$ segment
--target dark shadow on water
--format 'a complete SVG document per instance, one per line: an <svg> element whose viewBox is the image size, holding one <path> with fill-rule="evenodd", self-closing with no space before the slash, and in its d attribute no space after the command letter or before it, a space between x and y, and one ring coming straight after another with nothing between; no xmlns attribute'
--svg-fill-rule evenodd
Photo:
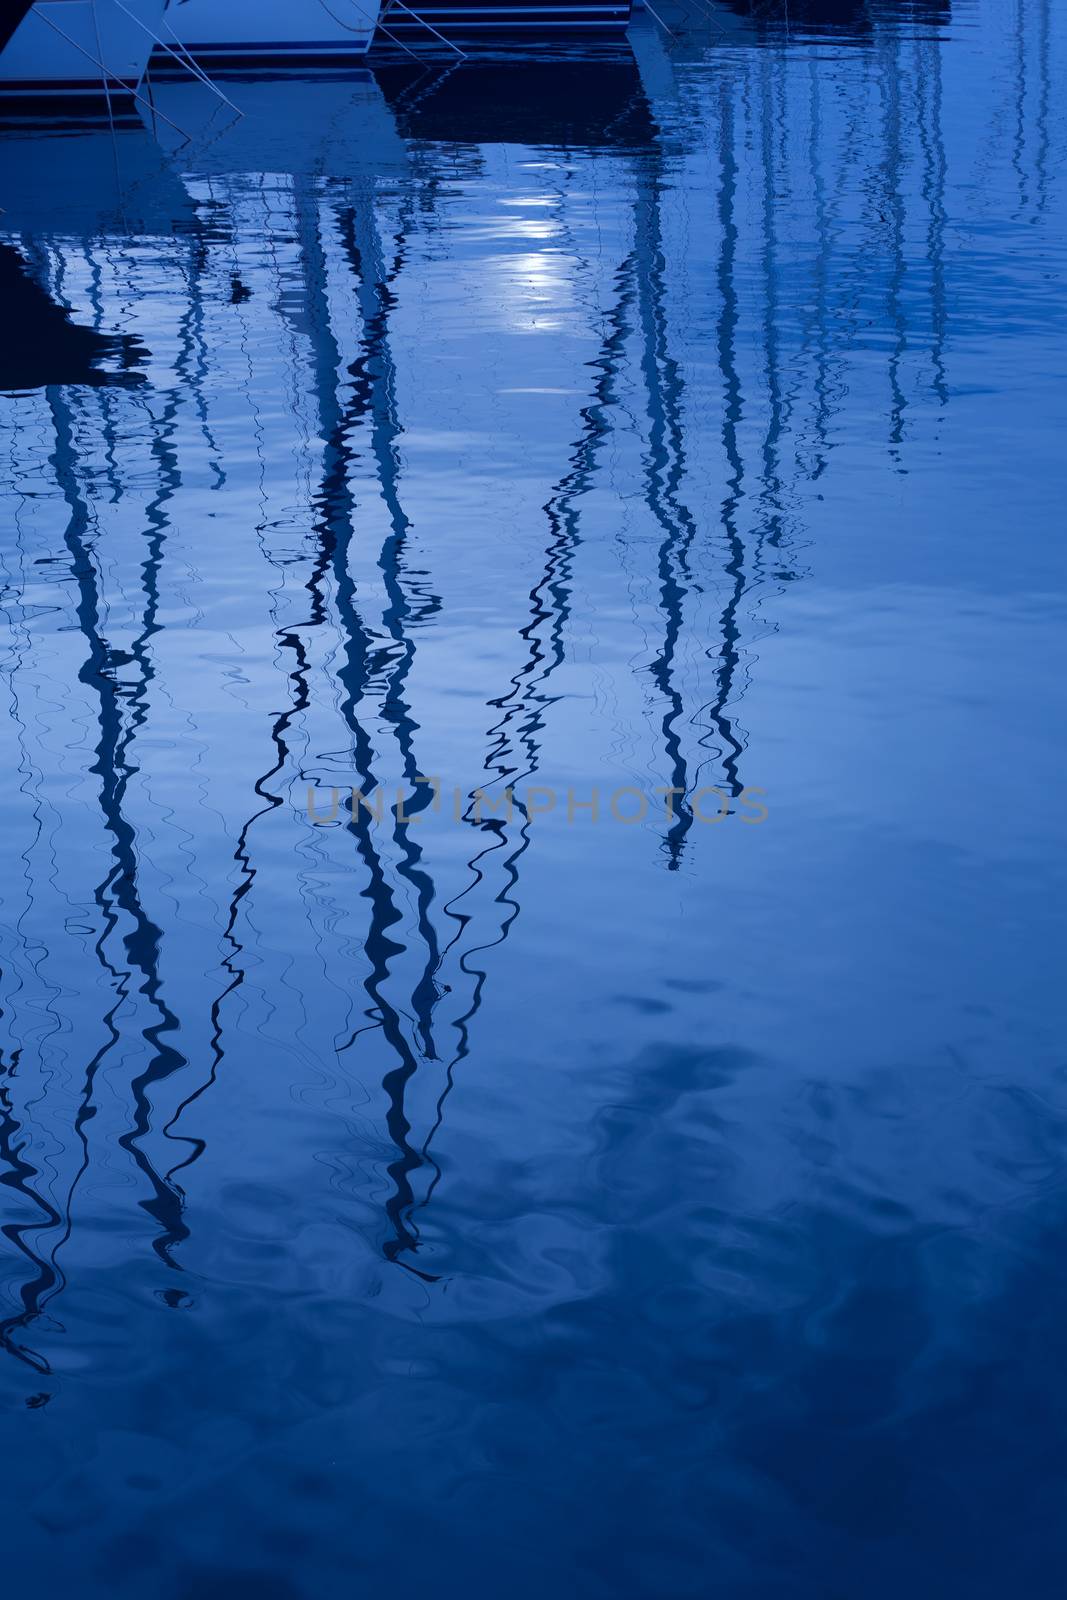
<svg viewBox="0 0 1067 1600"><path fill-rule="evenodd" d="M32 277L23 256L11 245L0 241L0 391L23 391L65 385L131 385L143 380L136 368L144 362L147 354L139 340L129 335L108 335L75 323L66 309L53 300L46 290ZM105 370L101 363L118 363L118 370Z"/></svg>
<svg viewBox="0 0 1067 1600"><path fill-rule="evenodd" d="M3 0L0 4L0 51L5 46L18 28L34 0Z"/></svg>
<svg viewBox="0 0 1067 1600"><path fill-rule="evenodd" d="M712 0L705 9L713 23L717 12L727 12L765 34L828 35L838 44L850 41L865 42L878 26L913 22L926 26L946 23L951 17L951 0Z"/></svg>
<svg viewBox="0 0 1067 1600"><path fill-rule="evenodd" d="M411 64L378 66L376 76L408 139L460 145L509 143L574 148L646 146L654 131L631 50L623 47L594 59L528 57L520 60L474 58L435 80Z"/></svg>

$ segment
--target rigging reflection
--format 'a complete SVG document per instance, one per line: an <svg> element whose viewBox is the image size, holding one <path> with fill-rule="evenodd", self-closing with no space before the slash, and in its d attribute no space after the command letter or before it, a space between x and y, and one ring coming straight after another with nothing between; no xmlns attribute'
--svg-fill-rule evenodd
<svg viewBox="0 0 1067 1600"><path fill-rule="evenodd" d="M93 341L57 367L41 363L65 522L65 561L95 725L93 779L108 859L93 885L96 963L109 991L101 1041L85 1067L68 1135L66 1198L56 1202L16 1072L0 1091L0 1174L21 1208L3 1237L28 1270L7 1348L27 1355L25 1329L61 1287L59 1248L74 1228L74 1191L91 1160L101 1084L132 1042L140 1050L118 1146L135 1163L158 1257L176 1267L191 1229L185 1187L209 1149L211 1087L264 1042L246 1015L257 983L266 1009L281 971L254 913L285 904L311 851L339 870L340 888L297 905L322 959L291 1003L348 1080L349 1098L329 1155L351 1198L374 1212L374 1244L384 1257L434 1282L425 1210L441 1184L444 1117L540 862L526 805L489 813L465 787L460 851L410 824L435 814L425 771L440 641L453 621L455 528L424 515L433 477L415 443L430 408L419 386L428 260L462 278L504 233L476 212L493 174L516 171L537 220L510 229L545 294L566 293L581 353L529 467L537 502L493 601L493 660L454 714L489 801L549 772L565 727L587 581L602 583L621 648L613 692L642 703L645 766L681 797L645 852L654 867L690 871L699 844L691 797L713 782L735 803L749 778L743 703L772 589L793 579L808 525L804 494L829 473L848 398L848 361L865 313L876 307L884 451L902 465L929 396L942 411L950 395L946 176L939 39L933 33L894 37L886 9L847 8L857 67L830 96L815 62L753 8L733 7L758 47L724 51L713 73L686 71L708 44L684 38L581 62L482 62L442 74L393 65L350 85L248 84L245 120L172 153L197 202L175 195L167 227L129 184L109 214L137 222L138 250L169 262L158 296L180 306L174 339L151 351L116 313L124 267L88 225L76 256L37 218L38 256L0 243L0 255L70 326L56 272L67 270L93 306ZM166 677L158 662L179 512L192 503L183 449L219 489L247 496L254 572L205 536L197 557L253 586L247 613L269 637L266 720L258 718L227 856L210 988L179 1000L163 961L170 925L144 882L154 846L134 819L135 791ZM270 819L300 817L306 785L329 788L342 777L366 797L402 781L407 815L347 802L332 835L280 847ZM112 623L93 501L107 494L144 524L108 555L137 574L121 646ZM240 327L247 363L238 428L218 326ZM364 963L354 979L328 941L338 903ZM270 450L286 429L301 435L282 507ZM165 84L158 104L185 125L202 88ZM614 545L596 520L597 496L621 506ZM841 236L858 209L867 248L849 252ZM151 489L125 446L147 440ZM814 5L792 15L796 27L825 25ZM364 1087L373 1108L359 1128L352 1107ZM1040 161L1025 205L1041 205Z"/></svg>

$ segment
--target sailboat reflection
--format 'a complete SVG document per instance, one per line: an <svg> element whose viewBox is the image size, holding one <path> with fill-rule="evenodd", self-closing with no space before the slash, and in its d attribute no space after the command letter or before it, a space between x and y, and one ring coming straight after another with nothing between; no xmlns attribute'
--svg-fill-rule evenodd
<svg viewBox="0 0 1067 1600"><path fill-rule="evenodd" d="M377 178L407 179L406 156L370 77L356 84L316 84L313 116L307 114L309 85L270 85L271 138L265 146L247 144L245 123L183 158L237 236L251 224L269 234L283 228L297 248L299 290L278 295L287 318L307 344L322 452L305 589L310 613L278 630L279 650L293 657L290 704L273 722L274 761L255 783L258 806L241 828L234 857L240 873L226 928L225 986L213 1002L211 1075L180 1108L183 1113L215 1078L226 1052L225 1008L246 980L238 920L258 874L253 858L253 827L283 802L277 787L290 778L288 733L310 706L314 634L336 625L340 655L336 669L347 748L325 758L354 768L360 789L375 789L377 754L370 724L381 719L409 783L419 775L405 684L414 651L408 629L427 623L440 605L430 588L407 574L404 555L409 525L400 500L395 440L399 428L386 325L391 281L402 265L402 242L387 268L377 230L371 187ZM418 934L427 951L423 971L431 973L437 961L436 936L427 912L434 894L412 835L398 823L393 831L391 858L368 813L354 805L348 823L366 879L371 918L365 931L367 1022L337 1048L341 1056L359 1036L380 1031L390 1063L383 1076L388 1132L398 1152L389 1172L402 1193L404 1165L416 1158L405 1150L402 1083L417 1069L418 1052L432 1052L428 979L415 983L416 1042L409 1042L404 1014L389 998L391 966L406 950L396 939L398 885L410 886L419 907ZM380 628L374 630L362 616L351 567L358 508L353 476L360 428L369 431L371 457L390 526L378 559L386 599ZM341 358L343 334L335 326L337 296L349 302L358 326L358 349L350 363ZM257 189L256 172L262 165L271 172L270 188ZM300 782L319 775L315 761L300 767ZM258 192L264 209L247 209Z"/></svg>
<svg viewBox="0 0 1067 1600"><path fill-rule="evenodd" d="M130 386L149 354L136 336L73 325L60 302L65 278L100 256L115 264L129 245L129 214L138 215L138 228L179 234L192 215L185 192L162 165L159 151L143 129L105 132L91 127L42 140L10 139L4 154L17 176L5 221L27 240L44 235L49 252L25 241L16 268L33 293L34 327L48 336L26 348L21 374L26 388L43 389L53 440L50 461L66 516L62 537L74 600L74 617L86 651L76 673L94 713L96 742L89 770L106 844L104 876L91 888L94 930L91 947L108 1001L105 1014L90 1024L102 1041L80 1068L66 1175L53 1202L44 1170L31 1159L34 1129L25 1101L17 1111L9 1081L3 1092L4 1141L9 1165L5 1178L42 1212L43 1220L31 1227L15 1224L9 1238L38 1265L37 1275L21 1289L22 1311L0 1324L0 1343L37 1370L49 1372L49 1359L24 1343L25 1333L70 1280L59 1259L75 1235L76 1197L92 1159L93 1123L100 1113L97 1084L131 1055L131 1021L142 1023L128 1078L128 1122L115 1131L115 1142L133 1162L149 1191L138 1203L157 1225L152 1244L160 1260L174 1268L173 1247L188 1236L179 1189L158 1168L150 1124L158 1086L187 1063L173 1040L181 1026L166 997L160 961L165 930L147 908L140 884L142 862L136 829L127 812L130 789L137 781L136 740L148 725L163 564L168 528L167 504L181 486L171 438L190 377L186 318L182 321L176 383L157 416L152 401L131 394L155 483L147 500L118 467L116 416L105 393L92 408L84 391L104 383ZM141 523L137 564L139 600L124 589L109 595L100 556L101 521L92 454L98 431L105 447L110 504ZM77 199L68 206L60 175L77 174ZM91 272L91 297L104 324L98 276ZM129 614L128 638L120 644L121 614ZM118 374L95 365L119 357ZM9 245L0 245L5 258L16 255ZM12 1050L12 1072L22 1051Z"/></svg>
<svg viewBox="0 0 1067 1600"><path fill-rule="evenodd" d="M37 1318L64 1283L57 1258L73 1231L75 1196L90 1163L90 1124L96 1113L96 1086L112 1055L126 1055L131 1014L144 1013L141 1035L147 1060L130 1075L131 1120L116 1142L132 1158L150 1193L139 1202L158 1227L152 1246L167 1265L174 1266L172 1248L187 1236L180 1193L159 1171L148 1145L155 1088L186 1064L171 1038L179 1029L179 1020L166 1000L160 965L163 930L146 908L139 884L140 862L135 830L125 813L128 790L137 773L133 742L148 719L148 694L154 677L150 641L158 631L159 578L166 538L165 504L179 484L168 440L177 403L173 395L159 423L151 425L160 485L144 509L147 530L141 572L143 606L128 647L118 646L101 589L92 506L80 458L78 410L60 387L52 386L47 395L56 438L51 461L69 514L64 534L71 580L76 588L76 616L87 650L77 677L95 701L98 733L91 773L99 780L98 803L109 853L104 877L92 889L99 920L93 950L113 998L102 1020L103 1041L84 1066L82 1085L73 1127L78 1161L59 1206L44 1203L44 1231L59 1232L48 1248L32 1252L41 1265L38 1279L23 1289L24 1311L0 1325L1 1341L40 1370L48 1371L48 1362L15 1341L15 1332ZM22 1154L17 1164L21 1189L42 1204L42 1193L29 1180L36 1174ZM20 1249L30 1250L23 1232L18 1233ZM4 1111L13 1117L9 1098Z"/></svg>
<svg viewBox="0 0 1067 1600"><path fill-rule="evenodd" d="M35 207L43 179L15 197L4 247L33 290L79 307L75 320L121 342L92 349L87 360L39 372L51 385L33 424L48 438L50 506L30 506L22 594L38 558L62 570L65 638L78 640L78 714L92 717L93 848L72 928L92 927L79 954L77 1026L65 1020L43 1052L64 1091L50 1090L48 1137L62 1149L63 1184L47 1184L41 1116L21 1075L32 1006L62 1008L52 983L59 947L31 958L31 917L12 942L25 993L5 990L12 1016L0 1099L0 1161L19 1212L4 1237L26 1275L8 1346L30 1358L25 1328L75 1277L90 1184L79 1174L117 1148L151 1222L149 1264L185 1268L224 1223L237 1119L316 1106L271 1147L280 1185L305 1183L300 1137L330 1174L331 1209L382 1258L431 1285L447 1268L440 1215L449 1098L484 1030L493 977L505 980L550 852L523 802L523 788L585 758L676 795L631 835L641 872L700 870L696 795L716 786L735 807L749 770L749 680L778 592L800 574L807 494L832 469L859 312L873 306L893 336L869 367L887 394L882 449L904 462L910 434L950 396L945 180L936 42L857 26L857 63L830 97L811 59L753 20L763 44L722 54L714 73L683 70L707 43L635 29L635 53L569 61L483 62L432 74L410 63L346 82L245 82L232 124L201 85L155 86L158 108L194 138L181 146L161 120L170 176L155 186L147 153L117 134L124 182L78 192L86 221L69 235ZM51 895L44 842L28 844L33 899ZM89 388L98 350L118 378L143 373L143 386ZM435 773L462 789L453 820L421 780ZM857 208L867 250L845 255L841 223ZM22 641L8 663L23 687L35 669ZM176 776L173 748L187 738L199 767ZM305 794L345 796L313 824ZM106 167L75 135L63 158ZM36 554L41 529L63 526L57 553ZM464 326L437 321L464 287ZM166 807L145 801L145 771L157 775Z"/></svg>
<svg viewBox="0 0 1067 1600"><path fill-rule="evenodd" d="M657 556L662 622L661 642L649 667L660 701L665 776L681 797L663 839L668 868L678 870L694 821L687 797L711 778L731 800L745 791L742 760L747 740L736 713L753 655L744 645L749 609L796 575L790 550L796 539L790 507L795 479L782 455L802 378L785 373L779 289L788 248L779 237L778 166L790 160L783 105L785 63L766 51L758 59L758 91L750 113L726 76L698 117L672 98L669 66L656 42L650 56L635 42L651 116L626 109L630 133L644 116L651 135L632 150L634 246L615 274L614 306L605 318L595 395L583 412L583 433L570 454L571 467L545 507L553 532L543 577L531 592L531 617L520 631L529 653L505 692L488 702L499 714L488 729L485 789L499 789L539 771L551 676L562 661L575 558L581 544L581 505L605 435L623 421L615 409L631 340L646 399L643 499L661 535ZM710 123L714 191L712 267L715 309L713 344L721 394L719 441L726 485L717 526L692 508L687 445L699 414L689 411L684 371L672 355L668 261L679 259L665 244L664 209L672 206L667 150L698 150ZM444 906L457 925L438 976L458 1036L424 1140L423 1208L441 1179L431 1153L487 981L486 953L505 942L519 917L518 874L532 835L528 816L485 818L471 805L464 820L481 835L468 886ZM814 356L814 455L808 467L798 453L794 473L819 475L827 465L835 330L827 291L830 212L819 161L817 85L812 79L812 138L808 147L820 200L815 302L806 312L803 344ZM760 239L755 250L763 277L760 328L765 371L745 371L746 315L739 288L750 211L742 185L738 122L741 113L754 119L763 169ZM676 675L678 643L692 631L685 607L709 587L707 547L722 552L713 588L726 587L715 636L707 644L712 693L687 709ZM936 272L938 200L928 188L935 272L932 288L934 391L943 394L943 302ZM937 131L922 119L927 174L938 172ZM906 160L886 124L888 170L899 171ZM690 758L680 736L684 722L699 732ZM753 462L746 443L754 421L760 438ZM889 449L899 445L900 420L890 425ZM897 389L898 356L889 355L889 377ZM889 258L889 294L900 245Z"/></svg>
<svg viewBox="0 0 1067 1600"><path fill-rule="evenodd" d="M632 165L635 183L633 244L614 277L613 307L605 314L600 352L590 366L596 374L595 389L581 412L582 432L569 453L570 465L544 506L551 534L542 575L530 592L530 616L519 632L528 653L504 691L487 702L496 715L488 729L481 790L491 795L538 773L552 677L564 661L573 564L581 542L581 498L593 485L601 446L618 423L619 381L629 342L637 337L650 430L644 458L644 498L661 534L658 567L664 624L663 642L649 670L664 703L663 734L669 784L681 796L665 839L670 865L677 867L693 816L687 802L690 780L676 727L683 703L673 680L674 653L682 630L689 548L697 534L696 519L684 500L683 389L679 369L670 356L664 302L664 260L659 230L658 139L634 64L626 72L609 68L604 75L621 96L612 116L596 129L596 143L613 148L611 129ZM506 814L486 818L472 794L463 818L479 837L479 847L469 862L470 882L444 904L455 927L435 979L447 998L457 1045L442 1074L434 1074L442 1089L423 1114L431 1120L420 1150L424 1183L415 1210L426 1207L441 1173L430 1153L458 1067L470 1049L470 1031L487 979L486 952L503 944L519 915L518 886L521 859L532 843L531 819L516 799L517 824ZM742 790L735 763L740 746L722 709L712 719L728 745L725 764L733 795ZM739 568L733 572L733 597L727 617L722 704L729 699L732 668L729 628L745 585ZM607 97L603 81L589 99L599 107ZM435 137L440 135L440 105L432 112ZM398 1192L391 1203L400 1208L406 1197Z"/></svg>

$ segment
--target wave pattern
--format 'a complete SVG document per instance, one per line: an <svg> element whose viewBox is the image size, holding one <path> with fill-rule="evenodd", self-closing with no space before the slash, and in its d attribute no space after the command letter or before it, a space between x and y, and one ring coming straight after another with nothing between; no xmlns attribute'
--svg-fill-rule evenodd
<svg viewBox="0 0 1067 1600"><path fill-rule="evenodd" d="M1067 37L1047 0L791 7L693 1L595 56L383 66L376 76L234 85L238 122L193 83L158 86L159 127L5 130L0 289L21 329L0 372L4 749L0 942L0 1377L11 1474L1 1552L6 1580L81 1595L319 1595L326 1585L512 1594L760 1596L1050 1593L1062 1549L1059 1238L1064 1170L1062 725L1067 577L1061 552L1066 128L1054 88Z"/></svg>

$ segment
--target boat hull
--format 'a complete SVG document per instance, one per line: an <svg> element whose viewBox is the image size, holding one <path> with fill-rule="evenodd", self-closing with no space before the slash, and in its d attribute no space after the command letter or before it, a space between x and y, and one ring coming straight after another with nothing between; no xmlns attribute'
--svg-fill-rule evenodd
<svg viewBox="0 0 1067 1600"><path fill-rule="evenodd" d="M311 0L303 6L294 6L291 0L182 0L167 7L163 38L173 48L176 42L202 66L209 69L320 66L342 65L367 54L378 19L380 0ZM153 77L179 70L173 57L157 49L152 60Z"/></svg>
<svg viewBox="0 0 1067 1600"><path fill-rule="evenodd" d="M132 99L141 81L163 16L164 0L123 0L123 7L110 0L42 0L28 10L0 55L0 102L38 106L43 102L87 102L102 109L115 102Z"/></svg>
<svg viewBox="0 0 1067 1600"><path fill-rule="evenodd" d="M508 3L479 3L475 0L403 0L402 6L394 2L383 7L381 22L390 35L411 39L431 37L431 30L458 42L502 39L511 36L533 41L540 39L614 35L623 35L630 21L631 0L592 0L588 3L562 4Z"/></svg>

